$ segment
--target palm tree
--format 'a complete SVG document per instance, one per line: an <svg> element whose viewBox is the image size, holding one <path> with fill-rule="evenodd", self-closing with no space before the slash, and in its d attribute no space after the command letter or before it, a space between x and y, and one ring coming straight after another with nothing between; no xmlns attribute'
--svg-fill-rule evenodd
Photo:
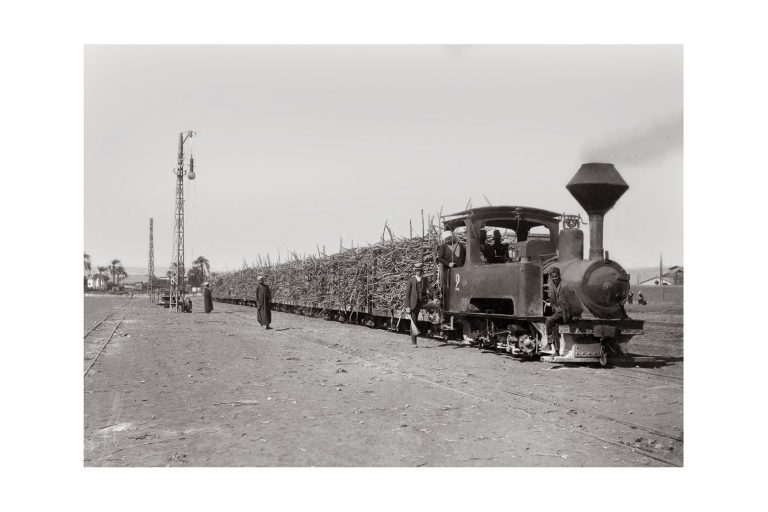
<svg viewBox="0 0 768 512"><path fill-rule="evenodd" d="M192 269L191 267L187 274L187 279L190 285L196 287L201 285L211 273L210 272L210 265L208 259L203 256L199 256L192 264Z"/></svg>
<svg viewBox="0 0 768 512"><path fill-rule="evenodd" d="M120 260L118 259L113 259L110 263L108 269L113 281L117 285L119 285L120 281L128 276Z"/></svg>
<svg viewBox="0 0 768 512"><path fill-rule="evenodd" d="M90 255L84 252L84 289L87 289L88 285L88 279L91 274L91 266Z"/></svg>
<svg viewBox="0 0 768 512"><path fill-rule="evenodd" d="M210 275L210 267L209 260L203 256L198 256L193 263L193 267L197 268L199 269L198 274L199 278L203 281Z"/></svg>
<svg viewBox="0 0 768 512"><path fill-rule="evenodd" d="M108 270L114 283L117 284L118 280L117 281L118 267L122 265L121 261L118 259L113 259L110 263Z"/></svg>
<svg viewBox="0 0 768 512"><path fill-rule="evenodd" d="M119 265L117 269L117 279L118 279L117 283L118 283L129 276L122 265Z"/></svg>

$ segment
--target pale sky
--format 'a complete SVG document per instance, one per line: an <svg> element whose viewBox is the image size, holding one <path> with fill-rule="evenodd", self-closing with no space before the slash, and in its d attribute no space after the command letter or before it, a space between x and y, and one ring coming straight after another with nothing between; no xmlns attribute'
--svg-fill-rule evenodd
<svg viewBox="0 0 768 512"><path fill-rule="evenodd" d="M586 215L564 187L585 161L610 161L631 187L606 216L604 246L624 267L654 266L663 252L665 266L683 263L683 46L88 46L85 50L85 248L97 266L119 257L127 266L147 267L149 217L155 217L155 266L167 266L171 259L177 142L179 131L196 130L186 149L194 152L197 180L187 183L186 261L204 254L216 270L235 269L264 255L316 252L317 245L335 253L342 235L345 246L377 242L386 219L397 235L408 235L409 218L420 232L421 211L450 213L462 210L471 196L473 206L506 203Z"/></svg>

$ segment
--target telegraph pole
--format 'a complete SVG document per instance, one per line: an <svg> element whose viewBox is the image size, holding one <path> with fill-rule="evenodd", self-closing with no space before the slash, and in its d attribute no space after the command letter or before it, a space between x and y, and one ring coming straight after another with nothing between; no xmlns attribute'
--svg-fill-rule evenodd
<svg viewBox="0 0 768 512"><path fill-rule="evenodd" d="M149 218L149 249L148 272L148 285L147 289L150 303L154 303L154 292L153 288L154 270L154 259L153 236L153 218Z"/></svg>
<svg viewBox="0 0 768 512"><path fill-rule="evenodd" d="M188 173L184 168L184 144L195 132L187 131L179 134L178 160L177 167L174 171L176 176L175 217L174 231L173 258L171 272L170 311L178 312L182 310L185 291L184 241L184 211L183 180L185 173L191 181L196 177L193 168L193 158L191 158Z"/></svg>
<svg viewBox="0 0 768 512"><path fill-rule="evenodd" d="M663 286L663 253L660 253L659 270L659 284Z"/></svg>

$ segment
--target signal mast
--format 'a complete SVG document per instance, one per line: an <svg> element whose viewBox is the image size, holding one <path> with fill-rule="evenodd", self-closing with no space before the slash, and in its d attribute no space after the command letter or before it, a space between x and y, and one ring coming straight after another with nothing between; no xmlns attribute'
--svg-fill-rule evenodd
<svg viewBox="0 0 768 512"><path fill-rule="evenodd" d="M147 290L149 298L149 302L152 303L154 302L154 291L153 287L154 273L154 257L153 234L153 218L149 218L149 248L148 271L148 281Z"/></svg>
<svg viewBox="0 0 768 512"><path fill-rule="evenodd" d="M171 284L169 309L174 312L184 311L185 287L184 242L184 214L183 179L186 174L189 180L195 180L193 156L190 157L189 172L184 169L184 143L194 135L193 131L179 133L179 140L177 168L173 171L176 175L175 220L174 228L173 259L171 266Z"/></svg>

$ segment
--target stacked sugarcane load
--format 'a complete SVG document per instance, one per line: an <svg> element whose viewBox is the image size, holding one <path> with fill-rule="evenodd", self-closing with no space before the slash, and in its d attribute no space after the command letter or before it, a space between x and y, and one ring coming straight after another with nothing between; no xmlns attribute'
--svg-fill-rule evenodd
<svg viewBox="0 0 768 512"><path fill-rule="evenodd" d="M288 262L245 266L241 270L216 275L212 281L212 294L215 299L254 301L258 275L263 275L271 290L273 303L291 306L301 306L323 311L338 311L350 314L355 312L359 314L387 312L393 314L403 309L405 287L416 263L424 263L424 274L434 284L437 277L437 267L434 263L440 238L438 227L432 226L422 237L395 237L390 230L388 240L364 247L346 248L335 254L300 257L294 253Z"/></svg>

